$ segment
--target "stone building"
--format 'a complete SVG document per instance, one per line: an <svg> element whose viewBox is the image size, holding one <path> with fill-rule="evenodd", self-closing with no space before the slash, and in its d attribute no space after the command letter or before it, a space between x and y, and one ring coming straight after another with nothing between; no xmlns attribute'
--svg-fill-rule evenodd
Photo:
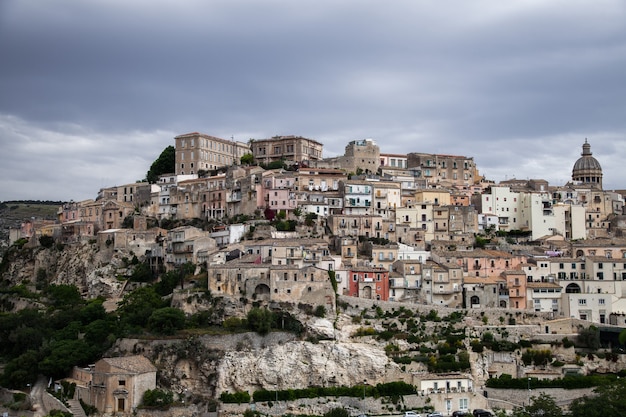
<svg viewBox="0 0 626 417"><path fill-rule="evenodd" d="M77 383L77 394L78 398L88 404L96 407L100 413L119 413L130 414L140 405L145 391L156 389L156 377L157 369L145 356L138 355L125 357L103 358L88 368L74 368L72 375L72 380Z"/></svg>
<svg viewBox="0 0 626 417"><path fill-rule="evenodd" d="M421 297L426 303L430 304L455 308L461 308L463 302L462 297L463 271L461 267L453 264L447 264L428 261L422 267L422 292Z"/></svg>
<svg viewBox="0 0 626 417"><path fill-rule="evenodd" d="M375 267L360 266L350 268L348 275L349 279L348 290L348 296L386 301L389 299L389 272L383 268Z"/></svg>
<svg viewBox="0 0 626 417"><path fill-rule="evenodd" d="M339 169L352 173L358 173L361 171L366 174L374 174L377 172L381 162L380 157L380 148L373 139L365 139L363 140L355 140L350 142L346 145L344 155L332 158L326 158L315 163L314 166Z"/></svg>
<svg viewBox="0 0 626 417"><path fill-rule="evenodd" d="M248 145L243 143L211 136L196 132L180 135L175 137L176 175L180 175L197 174L201 171L208 171L220 168L239 164L241 157L245 154L250 153L250 149Z"/></svg>
<svg viewBox="0 0 626 417"><path fill-rule="evenodd" d="M407 162L408 168L418 169L420 177L426 179L430 185L455 186L469 186L479 182L481 178L475 163L472 157L449 155L418 153L409 153L407 156Z"/></svg>
<svg viewBox="0 0 626 417"><path fill-rule="evenodd" d="M265 164L278 161L309 166L312 161L322 160L323 144L315 140L298 136L290 135L288 136L276 136L266 139L251 139L250 143L250 147L255 160L260 163Z"/></svg>
<svg viewBox="0 0 626 417"><path fill-rule="evenodd" d="M256 301L273 302L287 302L304 303L310 305L323 305L330 311L334 310L334 291L328 275L328 270L312 266L305 266L301 267L295 263L287 265L276 265L261 262L262 258L260 254L248 254L217 265L208 265L208 286L211 293L222 296L239 297L249 297Z"/></svg>

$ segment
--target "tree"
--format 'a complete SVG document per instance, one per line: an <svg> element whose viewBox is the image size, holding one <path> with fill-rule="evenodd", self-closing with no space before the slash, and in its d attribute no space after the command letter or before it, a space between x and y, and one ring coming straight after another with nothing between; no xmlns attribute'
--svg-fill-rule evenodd
<svg viewBox="0 0 626 417"><path fill-rule="evenodd" d="M242 156L241 155L240 161L242 165L252 165L254 162L254 158L253 154L249 153L247 153Z"/></svg>
<svg viewBox="0 0 626 417"><path fill-rule="evenodd" d="M142 402L144 406L153 407L165 407L171 405L173 402L173 393L164 391L159 389L145 391L143 397Z"/></svg>
<svg viewBox="0 0 626 417"><path fill-rule="evenodd" d="M133 270L130 280L136 282L150 282L153 278L152 271L149 266L145 263L138 263Z"/></svg>
<svg viewBox="0 0 626 417"><path fill-rule="evenodd" d="M273 319L272 312L265 308L260 308L256 307L251 309L247 315L248 325L250 329L262 335L269 333Z"/></svg>
<svg viewBox="0 0 626 417"><path fill-rule="evenodd" d="M74 365L83 366L95 360L96 356L94 350L83 340L63 340L52 342L49 347L49 353L39 364L39 371L45 375L55 378L64 378L71 370Z"/></svg>
<svg viewBox="0 0 626 417"><path fill-rule="evenodd" d="M54 238L51 236L46 235L42 235L41 237L40 235L39 241L40 245L45 248L49 248L53 246L54 242Z"/></svg>
<svg viewBox="0 0 626 417"><path fill-rule="evenodd" d="M305 217L305 222L306 226L311 227L314 225L315 221L318 217L319 216L315 213L307 213Z"/></svg>
<svg viewBox="0 0 626 417"><path fill-rule="evenodd" d="M62 284L58 285L52 284L47 287L45 292L52 306L58 308L65 308L83 304L84 302L80 293L77 287L73 285Z"/></svg>
<svg viewBox="0 0 626 417"><path fill-rule="evenodd" d="M575 399L569 406L571 417L619 417L623 416L626 409L626 380L622 379L617 379L616 381L599 387L594 390L595 395L591 396L585 396Z"/></svg>
<svg viewBox="0 0 626 417"><path fill-rule="evenodd" d="M181 310L171 307L167 307L159 309L153 311L148 320L148 327L151 331L162 334L170 335L183 328L185 323L185 315Z"/></svg>
<svg viewBox="0 0 626 417"><path fill-rule="evenodd" d="M597 350L600 346L600 340L599 329L595 326L591 325L590 327L584 328L579 331L577 339L580 344L590 349Z"/></svg>
<svg viewBox="0 0 626 417"><path fill-rule="evenodd" d="M1 385L5 387L20 388L27 386L27 384L32 383L37 379L38 369L37 365L39 360L38 353L33 350L28 350L19 356L13 359L6 364L4 371L0 380Z"/></svg>
<svg viewBox="0 0 626 417"><path fill-rule="evenodd" d="M150 183L156 183L159 176L164 174L171 173L175 173L175 158L176 152L174 147L171 145L164 149L160 155L152 164L146 176L146 180Z"/></svg>
<svg viewBox="0 0 626 417"><path fill-rule="evenodd" d="M524 407L515 407L512 416L515 417L563 417L563 413L560 407L556 403L554 398L542 392L538 397L531 397L528 406Z"/></svg>
<svg viewBox="0 0 626 417"><path fill-rule="evenodd" d="M121 321L131 326L138 326L143 328L152 314L154 310L165 307L165 303L152 287L143 287L135 290L124 297L118 309L119 316Z"/></svg>
<svg viewBox="0 0 626 417"><path fill-rule="evenodd" d="M621 345L626 345L626 329L625 329L620 332L618 339Z"/></svg>

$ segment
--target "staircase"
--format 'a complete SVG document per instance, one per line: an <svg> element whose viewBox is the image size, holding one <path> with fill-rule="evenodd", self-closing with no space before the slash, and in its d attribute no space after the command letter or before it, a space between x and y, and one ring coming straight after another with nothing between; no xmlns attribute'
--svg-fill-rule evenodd
<svg viewBox="0 0 626 417"><path fill-rule="evenodd" d="M69 407L68 407L70 411L74 416L75 417L87 417L83 409L78 400L72 400L74 399L70 400L67 400Z"/></svg>

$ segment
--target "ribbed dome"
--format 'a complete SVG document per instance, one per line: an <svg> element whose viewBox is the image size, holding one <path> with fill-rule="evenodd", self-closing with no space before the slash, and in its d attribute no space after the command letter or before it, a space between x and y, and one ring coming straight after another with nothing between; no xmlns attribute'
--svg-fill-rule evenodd
<svg viewBox="0 0 626 417"><path fill-rule="evenodd" d="M580 170L602 170L601 166L597 159L592 156L592 152L590 150L590 144L586 142L583 145L583 150L582 155L575 163L573 168L573 172Z"/></svg>
<svg viewBox="0 0 626 417"><path fill-rule="evenodd" d="M583 145L583 151L580 158L574 164L572 172L572 180L592 185L601 188L602 186L602 169L600 163L592 155L590 148L590 145L585 138L585 142Z"/></svg>

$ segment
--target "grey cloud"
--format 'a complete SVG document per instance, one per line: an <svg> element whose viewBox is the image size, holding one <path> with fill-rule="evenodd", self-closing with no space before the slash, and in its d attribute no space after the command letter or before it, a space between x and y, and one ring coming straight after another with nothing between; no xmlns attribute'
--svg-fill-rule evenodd
<svg viewBox="0 0 626 417"><path fill-rule="evenodd" d="M567 180L585 136L605 169L605 183L620 187L618 154L623 151L625 127L626 10L621 0L590 3L582 1L529 2L525 1L401 1L383 5L376 1L189 1L177 2L136 0L97 2L8 0L0 3L0 115L1 167L13 165L28 158L49 182L46 187L24 186L29 180L0 167L12 182L0 182L0 199L52 191L68 193L52 181L79 177L80 196L93 195L100 186L137 180L176 134L195 131L241 140L283 134L298 134L321 140L328 155L342 154L348 140L374 137L385 153L418 151L474 155L482 172L497 180L507 177L545 177L551 181ZM59 159L67 162L58 173L53 162ZM126 179L111 175L129 169ZM4 146L16 157L5 157Z"/></svg>

